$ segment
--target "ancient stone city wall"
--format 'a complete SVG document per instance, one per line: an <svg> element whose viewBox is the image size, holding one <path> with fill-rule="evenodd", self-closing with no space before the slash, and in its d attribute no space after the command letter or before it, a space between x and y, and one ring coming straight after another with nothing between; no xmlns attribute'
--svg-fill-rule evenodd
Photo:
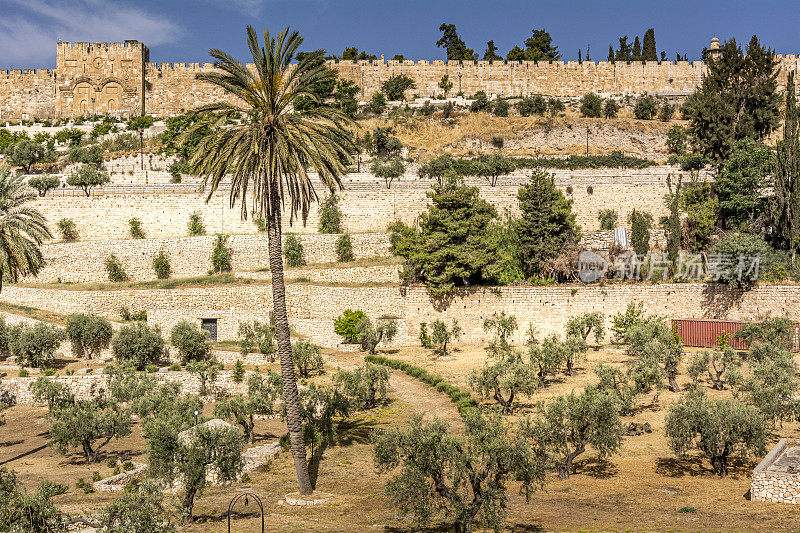
<svg viewBox="0 0 800 533"><path fill-rule="evenodd" d="M94 112L127 115L141 114L144 102L144 112L158 116L176 114L224 98L220 90L195 80L197 73L214 71L212 63L150 63L147 47L137 42L119 43L57 43L56 69L0 70L0 120L18 120L22 118L70 117ZM330 62L329 66L337 70L341 77L351 80L361 87L360 98L366 101L390 77L403 74L413 79L417 87L409 93L429 98L442 92L438 85L443 75L447 75L453 84L452 95L461 92L469 96L478 91L505 96L517 96L537 93L562 97L578 97L588 92L604 94L689 93L698 85L705 70L704 62L596 62L558 61L551 63L487 61L462 62L437 60ZM781 67L779 83L784 84L787 72L797 70L797 56L778 56Z"/></svg>
<svg viewBox="0 0 800 533"><path fill-rule="evenodd" d="M134 217L139 218L147 238L171 238L187 236L189 215L194 212L200 212L208 233L255 234L258 230L251 217L243 222L239 206L230 209L227 191L221 190L206 204L204 195L183 193L167 194L99 194L90 197L51 195L35 200L34 205L44 214L57 236L55 225L62 217L74 220L81 240L125 239L129 237L129 220ZM655 167L644 170L615 169L586 171L555 172L557 186L572 200L578 223L585 232L599 229L598 213L603 209L616 209L623 224L633 209L651 213L656 221L665 214L664 196L668 191L665 178L673 170L668 167ZM387 190L382 181L349 183L339 194L344 229L352 233L385 231L396 219L412 225L427 207L431 181L407 176ZM484 180L468 179L468 183L480 186L480 195L496 207L499 214L518 214L517 189L528 180L524 171L503 179L497 187L489 187ZM290 227L285 212L284 232L316 233L318 226L318 204L311 207L307 225L297 221ZM321 196L325 195L322 188L318 187Z"/></svg>
<svg viewBox="0 0 800 533"><path fill-rule="evenodd" d="M333 320L346 309L362 309L372 318L388 314L400 317L399 332L394 345L413 345L418 343L419 324L440 318L448 322L455 318L465 332L460 342L471 344L487 341L482 321L495 312L505 311L516 316L520 325L514 342L521 342L530 323L539 336L563 332L568 318L582 313L597 311L604 313L610 327L610 316L624 310L631 301L641 301L647 313L672 318L692 318L750 320L762 314L800 318L800 285L760 285L747 292L730 291L719 285L697 283L633 284L615 284L603 286L570 285L542 287L520 286L475 289L461 292L445 303L432 301L423 287L380 286L376 287L348 287L290 283L287 287L287 302L292 329L323 346L336 346L342 341L333 330ZM199 321L203 318L217 318L219 339L236 339L239 321L266 320L272 308L270 284L256 285L197 287L149 290L126 289L102 291L26 288L7 285L0 294L0 301L39 308L58 313L88 312L116 319L122 306L135 310L146 309L149 323L160 325L166 333L181 320Z"/></svg>

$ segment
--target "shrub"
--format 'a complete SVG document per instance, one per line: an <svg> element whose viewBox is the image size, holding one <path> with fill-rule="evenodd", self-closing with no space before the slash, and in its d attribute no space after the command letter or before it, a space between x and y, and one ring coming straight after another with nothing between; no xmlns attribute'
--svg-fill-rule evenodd
<svg viewBox="0 0 800 533"><path fill-rule="evenodd" d="M493 108L493 115L500 117L507 117L509 110L509 105L506 99L502 98L503 97L498 97Z"/></svg>
<svg viewBox="0 0 800 533"><path fill-rule="evenodd" d="M638 100L634 108L634 114L637 119L648 120L652 119L657 114L657 104L650 96L646 96Z"/></svg>
<svg viewBox="0 0 800 533"><path fill-rule="evenodd" d="M613 230L616 226L618 218L618 214L616 210L610 209L601 209L599 213L598 218L600 222L600 226L602 230Z"/></svg>
<svg viewBox="0 0 800 533"><path fill-rule="evenodd" d="M352 343L356 342L358 333L357 328L360 321L366 317L366 314L360 310L354 311L350 309L346 309L334 322L334 329L336 333L344 338L348 342Z"/></svg>
<svg viewBox="0 0 800 533"><path fill-rule="evenodd" d="M732 287L745 289L750 287L757 281L756 275L762 278L781 270L780 259L772 248L760 235L745 233L739 233L726 236L712 246L709 255L709 269L711 273L711 280L728 284ZM786 278L786 273L784 269L783 274L774 277ZM758 266L756 271L754 258L758 258Z"/></svg>
<svg viewBox="0 0 800 533"><path fill-rule="evenodd" d="M84 480L83 478L79 478L75 485L77 489L81 489L85 494L93 493L94 489L92 485Z"/></svg>
<svg viewBox="0 0 800 533"><path fill-rule="evenodd" d="M381 88L387 99L391 101L405 100L405 91L409 89L415 88L416 85L412 79L402 74L390 78L382 84Z"/></svg>
<svg viewBox="0 0 800 533"><path fill-rule="evenodd" d="M196 325L186 321L181 321L171 330L170 340L171 344L177 348L184 364L191 361L198 361L207 359L209 352L209 345L206 332L199 329Z"/></svg>
<svg viewBox="0 0 800 533"><path fill-rule="evenodd" d="M658 117L662 121L667 122L672 119L675 110L674 106L668 103L664 103L662 107L660 108Z"/></svg>
<svg viewBox="0 0 800 533"><path fill-rule="evenodd" d="M305 264L303 245L298 235L289 232L285 237L283 251L287 266L290 267L299 267Z"/></svg>
<svg viewBox="0 0 800 533"><path fill-rule="evenodd" d="M72 345L73 354L79 357L85 356L89 359L99 356L102 350L109 347L113 332L111 325L105 318L94 315L78 314L72 314L67 317L66 331L66 336L70 341Z"/></svg>
<svg viewBox="0 0 800 533"><path fill-rule="evenodd" d="M597 118L601 116L602 110L602 99L594 93L587 93L581 100L580 111L583 116L591 118Z"/></svg>
<svg viewBox="0 0 800 533"><path fill-rule="evenodd" d="M630 328L640 323L644 314L644 302L631 301L627 306L626 311L618 313L612 317L612 325L611 329L614 335L614 342L622 342Z"/></svg>
<svg viewBox="0 0 800 533"><path fill-rule="evenodd" d="M607 98L604 105L603 110L603 116L608 119L616 118L619 110L619 105L615 100L611 98Z"/></svg>
<svg viewBox="0 0 800 533"><path fill-rule="evenodd" d="M385 111L386 107L386 98L382 92L377 92L372 95L370 102L366 105L365 109L366 111L377 115L381 115Z"/></svg>
<svg viewBox="0 0 800 533"><path fill-rule="evenodd" d="M554 116L561 112L563 112L566 108L565 104L561 100L557 98L552 97L548 99L547 105L550 113L550 115Z"/></svg>
<svg viewBox="0 0 800 533"><path fill-rule="evenodd" d="M112 340L112 347L115 358L122 364L130 364L139 370L144 370L149 364L157 364L163 358L165 350L165 342L158 327L151 328L144 322L140 321L133 324L124 326L115 334Z"/></svg>
<svg viewBox="0 0 800 533"><path fill-rule="evenodd" d="M244 377L245 373L244 365L241 360L237 359L235 363L233 371L232 376L233 381L237 383L241 383Z"/></svg>
<svg viewBox="0 0 800 533"><path fill-rule="evenodd" d="M135 217L128 220L129 226L129 232L131 237L135 239L145 239L145 234L143 230L141 220Z"/></svg>
<svg viewBox="0 0 800 533"><path fill-rule="evenodd" d="M120 310L120 317L123 322L147 321L147 311L143 309L137 312L133 312L129 309L124 306Z"/></svg>
<svg viewBox="0 0 800 533"><path fill-rule="evenodd" d="M325 234L332 234L341 233L341 225L342 213L339 204L339 197L332 192L322 203L320 207L319 224L318 232Z"/></svg>
<svg viewBox="0 0 800 533"><path fill-rule="evenodd" d="M629 215L628 222L631 228L631 243L636 253L640 255L646 255L650 250L650 230L653 222L652 215L638 211L635 208Z"/></svg>
<svg viewBox="0 0 800 533"><path fill-rule="evenodd" d="M527 117L533 115L544 115L547 109L547 103L541 95L523 97L516 105L517 109L521 116Z"/></svg>
<svg viewBox="0 0 800 533"><path fill-rule="evenodd" d="M351 238L348 233L344 233L337 239L336 248L337 258L339 262L352 262L354 259Z"/></svg>
<svg viewBox="0 0 800 533"><path fill-rule="evenodd" d="M152 263L153 269L158 279L166 279L170 278L171 274L171 266L169 257L165 251L161 250L158 255L155 256Z"/></svg>
<svg viewBox="0 0 800 533"><path fill-rule="evenodd" d="M62 239L65 242L73 242L77 241L79 237L76 226L75 222L72 220L67 218L63 218L57 222L57 226Z"/></svg>
<svg viewBox="0 0 800 533"><path fill-rule="evenodd" d="M484 91L478 91L474 96L473 101L470 106L470 111L475 112L488 111L490 106L488 98Z"/></svg>
<svg viewBox="0 0 800 533"><path fill-rule="evenodd" d="M65 334L63 330L54 326L38 322L32 326L27 324L20 324L11 329L10 352L20 366L27 366L45 369L52 365L54 352L65 338Z"/></svg>
<svg viewBox="0 0 800 533"><path fill-rule="evenodd" d="M424 116L432 116L435 112L435 107L431 104L429 100L426 100L423 105L418 110L419 115Z"/></svg>
<svg viewBox="0 0 800 533"><path fill-rule="evenodd" d="M130 280L119 260L114 254L110 254L105 261L105 266L109 281L114 282L124 282Z"/></svg>
<svg viewBox="0 0 800 533"><path fill-rule="evenodd" d="M209 274L217 274L225 272L230 272L232 269L232 265L231 261L232 251L227 245L228 239L228 235L217 234L213 247L210 260L211 260L212 267L209 272Z"/></svg>
<svg viewBox="0 0 800 533"><path fill-rule="evenodd" d="M200 212L194 212L189 215L188 230L190 236L200 236L205 235L206 232Z"/></svg>

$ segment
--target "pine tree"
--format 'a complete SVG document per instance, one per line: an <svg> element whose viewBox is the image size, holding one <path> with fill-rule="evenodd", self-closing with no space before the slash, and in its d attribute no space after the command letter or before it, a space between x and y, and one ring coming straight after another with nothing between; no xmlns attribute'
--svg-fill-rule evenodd
<svg viewBox="0 0 800 533"><path fill-rule="evenodd" d="M491 41L487 41L487 47L485 51L483 56L483 60L493 61L497 60L498 62L503 60L502 56L498 55L497 52L498 49L493 40L489 40Z"/></svg>
<svg viewBox="0 0 800 533"><path fill-rule="evenodd" d="M777 160L774 181L774 195L771 208L772 222L776 244L795 250L800 246L800 135L798 131L798 111L795 93L794 72L790 72L787 79L785 118L783 139L777 144Z"/></svg>
<svg viewBox="0 0 800 533"><path fill-rule="evenodd" d="M718 164L726 160L737 141L748 137L758 140L763 139L779 126L780 118L780 96L777 91L777 62L773 50L761 45L754 35L744 53L734 39L724 42L719 57L706 59L707 73L703 75L702 84L690 99L688 107L691 120L691 132L696 139L699 150L704 156Z"/></svg>
<svg viewBox="0 0 800 533"><path fill-rule="evenodd" d="M615 60L615 55L614 50L612 45L609 45L609 49L608 56L607 60L613 63Z"/></svg>
<svg viewBox="0 0 800 533"><path fill-rule="evenodd" d="M619 48L616 53L615 59L618 61L631 61L631 45L627 43L627 35L626 35L619 38Z"/></svg>
<svg viewBox="0 0 800 533"><path fill-rule="evenodd" d="M631 59L634 61L638 61L642 60L642 55L641 44L638 35L637 35L634 40Z"/></svg>
<svg viewBox="0 0 800 533"><path fill-rule="evenodd" d="M646 32L643 38L642 51L642 61L658 61L658 56L656 47L656 43L653 28L649 28Z"/></svg>

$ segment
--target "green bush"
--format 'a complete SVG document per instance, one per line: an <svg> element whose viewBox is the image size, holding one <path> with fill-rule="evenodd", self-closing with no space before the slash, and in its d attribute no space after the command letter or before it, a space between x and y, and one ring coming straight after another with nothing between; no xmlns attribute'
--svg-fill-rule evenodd
<svg viewBox="0 0 800 533"><path fill-rule="evenodd" d="M102 317L94 315L78 314L70 314L68 317L65 331L67 339L71 341L73 354L78 357L85 356L90 359L94 357L99 357L102 350L108 347L113 334L113 330L109 321Z"/></svg>
<svg viewBox="0 0 800 533"><path fill-rule="evenodd" d="M154 258L152 264L153 269L158 279L168 279L171 275L171 266L169 257L165 251L161 250Z"/></svg>
<svg viewBox="0 0 800 533"><path fill-rule="evenodd" d="M616 118L619 110L619 104L615 100L611 98L607 98L604 105L603 110L603 116L608 119Z"/></svg>
<svg viewBox="0 0 800 533"><path fill-rule="evenodd" d="M129 228L130 236L135 239L145 239L145 234L143 230L141 220L135 217L129 220Z"/></svg>
<svg viewBox="0 0 800 533"><path fill-rule="evenodd" d="M652 215L634 210L629 215L628 222L631 228L631 243L636 253L640 255L646 255L650 250L650 231L653 222Z"/></svg>
<svg viewBox="0 0 800 533"><path fill-rule="evenodd" d="M334 322L334 329L337 334L343 337L348 342L352 343L356 342L358 334L357 327L360 321L366 317L366 314L360 310L354 311L350 309L346 309Z"/></svg>
<svg viewBox="0 0 800 533"><path fill-rule="evenodd" d="M194 212L189 215L188 230L190 236L200 236L205 235L206 232L200 212Z"/></svg>
<svg viewBox="0 0 800 533"><path fill-rule="evenodd" d="M337 240L336 247L337 258L339 262L352 262L354 259L350 234L346 233L340 236Z"/></svg>
<svg viewBox="0 0 800 533"><path fill-rule="evenodd" d="M233 381L237 383L241 383L244 377L245 373L244 365L241 360L237 359L235 363L234 368L232 375Z"/></svg>
<svg viewBox="0 0 800 533"><path fill-rule="evenodd" d="M293 233L288 233L285 237L283 251L287 266L290 267L299 267L305 264L304 252L300 237Z"/></svg>
<svg viewBox="0 0 800 533"><path fill-rule="evenodd" d="M662 121L667 122L672 119L675 111L675 107L669 103L665 103L659 110L659 119Z"/></svg>
<svg viewBox="0 0 800 533"><path fill-rule="evenodd" d="M547 109L547 101L540 95L536 95L534 96L523 97L516 105L517 109L521 116L527 117L533 115L544 115Z"/></svg>
<svg viewBox="0 0 800 533"><path fill-rule="evenodd" d="M158 327L150 328L145 322L139 321L129 325L123 326L114 336L112 340L112 349L115 357L120 364L130 364L143 371L148 365L154 365L161 361L165 352L165 342Z"/></svg>
<svg viewBox="0 0 800 533"><path fill-rule="evenodd" d="M211 259L212 268L210 269L209 274L217 274L225 272L230 272L232 269L232 261L231 263L232 250L227 246L228 240L228 235L217 234L212 251L210 261Z"/></svg>
<svg viewBox="0 0 800 533"><path fill-rule="evenodd" d="M109 281L116 282L122 282L129 281L129 278L118 258L114 254L110 254L105 261L105 266Z"/></svg>
<svg viewBox="0 0 800 533"><path fill-rule="evenodd" d="M509 105L506 99L502 98L503 97L498 97L494 105L492 113L496 116L501 117L507 117L509 110Z"/></svg>
<svg viewBox="0 0 800 533"><path fill-rule="evenodd" d="M470 111L474 112L489 111L490 105L487 95L484 91L478 91L474 96L473 101L470 106Z"/></svg>
<svg viewBox="0 0 800 533"><path fill-rule="evenodd" d="M594 93L588 93L581 99L580 112L584 117L595 118L599 118L602 113L602 99Z"/></svg>
<svg viewBox="0 0 800 533"><path fill-rule="evenodd" d="M65 242L74 242L78 240L78 234L75 222L72 220L67 218L63 218L57 222L57 226L62 239Z"/></svg>
<svg viewBox="0 0 800 533"><path fill-rule="evenodd" d="M341 233L341 224L342 214L339 205L339 199L336 194L332 193L327 196L320 206L319 225L318 232L325 234L332 234Z"/></svg>
<svg viewBox="0 0 800 533"><path fill-rule="evenodd" d="M181 321L171 330L170 340L171 344L179 350L183 364L193 361L200 361L208 358L209 350L209 345L206 332L199 329L196 325L186 321Z"/></svg>
<svg viewBox="0 0 800 533"><path fill-rule="evenodd" d="M637 101L636 105L634 107L634 114L637 119L644 120L650 120L657 114L658 107L655 101L650 96L645 96Z"/></svg>
<svg viewBox="0 0 800 533"><path fill-rule="evenodd" d="M601 209L599 213L598 218L600 222L600 226L602 230L613 230L616 226L618 218L618 214L616 210L608 209Z"/></svg>
<svg viewBox="0 0 800 533"><path fill-rule="evenodd" d="M33 325L20 324L11 329L9 347L11 355L15 357L18 365L45 369L52 365L55 351L66 338L64 330L51 325L38 322Z"/></svg>

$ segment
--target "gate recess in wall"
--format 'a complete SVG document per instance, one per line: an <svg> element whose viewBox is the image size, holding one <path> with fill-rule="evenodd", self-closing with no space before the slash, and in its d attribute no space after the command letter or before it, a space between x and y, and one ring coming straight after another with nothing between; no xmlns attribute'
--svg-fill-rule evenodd
<svg viewBox="0 0 800 533"><path fill-rule="evenodd" d="M202 318L201 321L201 329L207 332L207 339L212 342L217 342L218 318Z"/></svg>
<svg viewBox="0 0 800 533"><path fill-rule="evenodd" d="M684 345L688 347L717 347L719 337L724 333L729 334L728 345L737 350L749 350L749 342L745 339L736 339L735 334L746 322L718 320L694 319L672 319L672 328L680 337ZM787 347L795 352L800 351L800 326L795 325L791 340L787 339Z"/></svg>

